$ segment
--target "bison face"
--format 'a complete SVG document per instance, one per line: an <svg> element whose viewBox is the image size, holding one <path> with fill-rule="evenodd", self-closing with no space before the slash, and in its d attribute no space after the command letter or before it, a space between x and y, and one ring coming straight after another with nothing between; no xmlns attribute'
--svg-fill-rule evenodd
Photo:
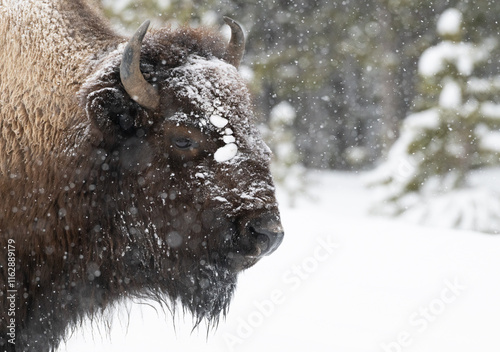
<svg viewBox="0 0 500 352"><path fill-rule="evenodd" d="M135 69L121 67L121 80L116 62L122 56L119 48L106 68L98 71L85 86L81 95L89 116L102 134L93 154L92 189L89 195L98 206L93 209L96 214L90 215L99 231L96 241L114 249L106 259L98 260L101 276L116 281L113 276L123 275L128 278L126 291L143 295L165 293L174 301L178 299L195 314L198 320L207 318L214 323L221 312L225 312L235 286L237 273L255 264L260 258L273 252L281 243L283 234L271 176L269 170L270 153L252 123L252 106L247 89L235 66L225 61L238 56L231 44L224 55L213 48L206 50L191 37L190 48L172 46L170 35L162 33L145 41L139 75L131 80L124 77ZM121 262L121 273L116 272L116 261ZM160 45L160 34L168 44ZM157 49L171 47L172 53ZM145 32L139 34L140 43Z"/></svg>

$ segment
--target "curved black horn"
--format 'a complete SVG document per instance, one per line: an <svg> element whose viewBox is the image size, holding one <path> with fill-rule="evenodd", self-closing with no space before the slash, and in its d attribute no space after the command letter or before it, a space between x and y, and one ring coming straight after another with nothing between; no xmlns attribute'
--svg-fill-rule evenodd
<svg viewBox="0 0 500 352"><path fill-rule="evenodd" d="M241 26L237 22L232 19L228 17L224 16L223 18L225 22L231 29L231 38L225 54L224 56L224 60L237 68L238 68L244 53L245 47L245 39L243 31Z"/></svg>
<svg viewBox="0 0 500 352"><path fill-rule="evenodd" d="M156 109L159 105L160 98L156 89L145 80L140 69L140 59L142 42L151 21L146 20L137 30L128 43L124 51L122 61L120 67L120 77L126 91L132 99L142 106L151 109Z"/></svg>

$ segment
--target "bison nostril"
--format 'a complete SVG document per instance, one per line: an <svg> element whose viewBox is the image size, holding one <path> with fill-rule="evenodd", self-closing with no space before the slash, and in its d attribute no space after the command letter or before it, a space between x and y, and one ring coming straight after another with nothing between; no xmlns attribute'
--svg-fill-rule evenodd
<svg viewBox="0 0 500 352"><path fill-rule="evenodd" d="M269 255L277 249L283 240L284 234L283 229L279 220L279 219L274 216L266 216L258 219L251 220L247 226L248 232L253 242L260 251L259 256Z"/></svg>

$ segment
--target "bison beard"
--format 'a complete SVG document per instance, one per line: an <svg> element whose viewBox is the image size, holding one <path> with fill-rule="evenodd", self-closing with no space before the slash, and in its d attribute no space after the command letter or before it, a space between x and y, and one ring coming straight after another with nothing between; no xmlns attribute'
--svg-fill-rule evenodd
<svg viewBox="0 0 500 352"><path fill-rule="evenodd" d="M144 23L130 40L114 34L87 0L3 0L0 12L0 197L0 247L4 253L15 243L15 259L0 256L0 347L4 350L43 352L55 349L68 331L87 317L94 318L126 297L151 298L166 304L174 312L178 303L193 314L195 326L205 319L212 328L226 312L235 288L237 275L277 248L283 239L283 232L269 168L270 152L255 127L253 108L248 90L237 70L243 52L244 40L242 30L235 21L225 18L233 33L228 45L212 30L182 28L175 30L164 28L147 33L148 23ZM15 328L10 329L8 288L14 291ZM11 282L8 267L15 263L15 282ZM15 337L15 345L9 342L11 331Z"/></svg>
<svg viewBox="0 0 500 352"><path fill-rule="evenodd" d="M208 321L210 325L216 325L221 314L226 314L236 283L236 275L228 270L227 266L223 266L219 267L205 264L200 266L197 272L188 274L180 282L180 292L179 296L183 305L189 308L191 312L196 318L196 326L204 319Z"/></svg>

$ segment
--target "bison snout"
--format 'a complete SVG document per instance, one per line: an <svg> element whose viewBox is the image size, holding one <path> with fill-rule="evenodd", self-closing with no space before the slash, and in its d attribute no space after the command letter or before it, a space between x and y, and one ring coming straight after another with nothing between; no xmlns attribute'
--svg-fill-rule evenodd
<svg viewBox="0 0 500 352"><path fill-rule="evenodd" d="M246 228L247 236L249 236L249 240L254 244L256 250L255 257L261 257L273 253L280 245L284 236L284 232L279 217L273 214L271 215L267 214L267 215L252 219L247 223Z"/></svg>

